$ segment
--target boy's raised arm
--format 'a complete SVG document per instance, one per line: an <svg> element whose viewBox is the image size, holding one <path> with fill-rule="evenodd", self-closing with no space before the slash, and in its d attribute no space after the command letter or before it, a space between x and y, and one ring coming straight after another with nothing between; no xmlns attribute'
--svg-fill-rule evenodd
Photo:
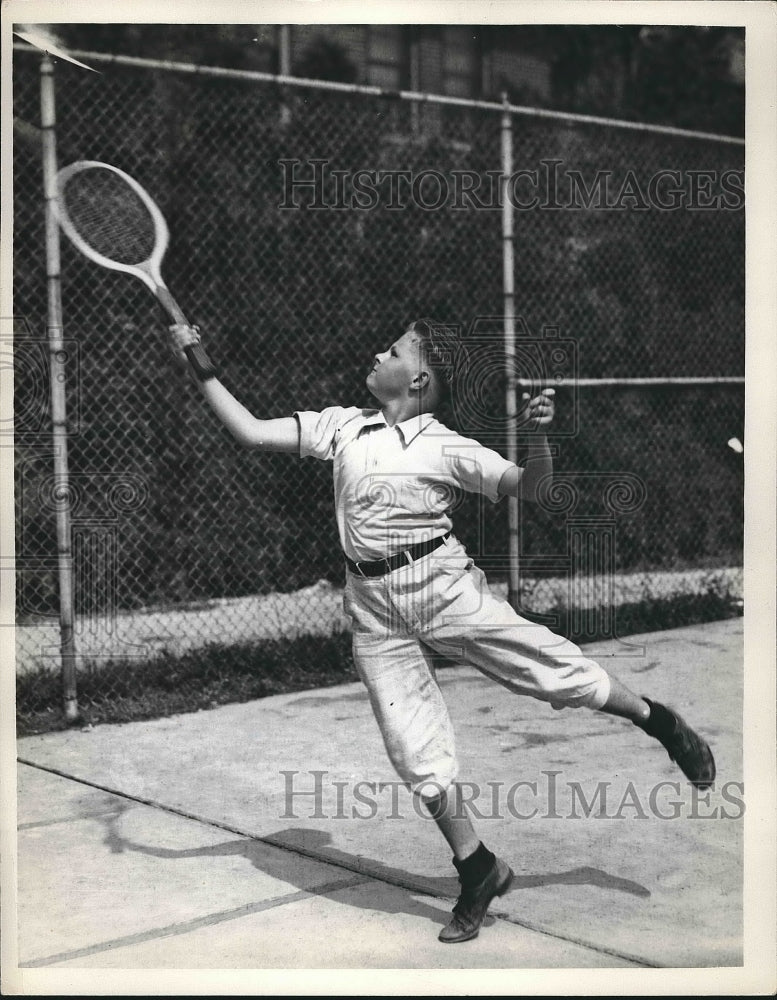
<svg viewBox="0 0 777 1000"><path fill-rule="evenodd" d="M286 452L299 454L299 424L294 416L269 419L257 418L220 382L213 367L212 371L194 369L202 393L214 412L234 437L244 446L267 451ZM200 343L199 332L192 327L178 325L170 327L172 350L178 361L189 368L189 362L184 353L185 347Z"/></svg>
<svg viewBox="0 0 777 1000"><path fill-rule="evenodd" d="M502 495L511 495L523 500L538 501L552 484L553 468L552 457L544 429L552 422L554 415L554 389L545 389L537 397L530 399L526 393L523 400L527 417L532 421L530 425L535 432L535 436L529 446L523 467L513 466L504 473L498 487L498 492Z"/></svg>
<svg viewBox="0 0 777 1000"><path fill-rule="evenodd" d="M257 418L231 394L219 380L215 377L200 383L201 391L215 413L234 437L245 446L267 451L288 452L299 454L299 426L295 416L266 419Z"/></svg>

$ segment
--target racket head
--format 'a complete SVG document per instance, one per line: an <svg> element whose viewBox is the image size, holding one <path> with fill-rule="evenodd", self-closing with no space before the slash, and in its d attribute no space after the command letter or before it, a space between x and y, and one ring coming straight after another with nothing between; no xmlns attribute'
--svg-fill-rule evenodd
<svg viewBox="0 0 777 1000"><path fill-rule="evenodd" d="M83 160L75 162L61 169L57 175L57 198L54 203L56 215L63 230L75 247L88 258L106 268L131 274L139 278L154 292L164 286L159 269L169 241L169 230L160 209L141 185L127 173L109 164L98 161Z"/></svg>

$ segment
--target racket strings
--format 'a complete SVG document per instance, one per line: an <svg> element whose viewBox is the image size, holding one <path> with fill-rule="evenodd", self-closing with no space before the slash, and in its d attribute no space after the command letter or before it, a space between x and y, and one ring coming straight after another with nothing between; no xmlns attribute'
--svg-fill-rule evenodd
<svg viewBox="0 0 777 1000"><path fill-rule="evenodd" d="M117 263L136 266L146 261L152 256L157 240L154 218L145 202L121 176L110 170L98 168L89 168L74 173L68 178L60 195L66 213L79 238L92 250Z"/></svg>

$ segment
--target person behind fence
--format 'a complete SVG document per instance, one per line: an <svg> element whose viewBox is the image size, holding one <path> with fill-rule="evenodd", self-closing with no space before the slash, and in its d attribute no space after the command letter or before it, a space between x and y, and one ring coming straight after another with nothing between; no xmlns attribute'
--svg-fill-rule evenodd
<svg viewBox="0 0 777 1000"><path fill-rule="evenodd" d="M661 743L692 784L707 788L716 778L711 748L676 712L658 702L634 694L569 640L520 617L510 605L491 594L484 576L452 532L449 508L456 489L479 493L494 502L507 495L535 502L552 483L552 460L546 434L555 414L552 388L523 399L523 416L534 438L520 467L488 448L445 427L434 415L450 391L464 352L453 329L427 318L410 323L393 343L374 357L365 385L378 404L375 408L336 405L272 419L257 419L226 389L205 352L189 361L209 406L240 443L257 449L292 453L333 463L335 512L345 565L344 607L352 626L354 663L364 683L392 765L422 800L452 850L461 890L450 921L438 936L442 942L462 942L477 936L492 900L508 891L514 876L510 866L481 843L463 799L452 724L435 673L435 656L471 665L512 692L545 701L556 709L585 707L625 718ZM170 328L172 348L183 364L185 347L201 342L198 328L178 325Z"/></svg>

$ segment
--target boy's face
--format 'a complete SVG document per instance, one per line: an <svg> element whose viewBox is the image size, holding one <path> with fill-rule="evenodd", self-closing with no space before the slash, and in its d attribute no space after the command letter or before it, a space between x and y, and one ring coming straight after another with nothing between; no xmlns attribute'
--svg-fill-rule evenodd
<svg viewBox="0 0 777 1000"><path fill-rule="evenodd" d="M366 384L371 393L383 404L398 398L404 398L417 376L424 370L423 358L419 339L415 333L406 332L385 351L376 355L373 366L366 380Z"/></svg>

